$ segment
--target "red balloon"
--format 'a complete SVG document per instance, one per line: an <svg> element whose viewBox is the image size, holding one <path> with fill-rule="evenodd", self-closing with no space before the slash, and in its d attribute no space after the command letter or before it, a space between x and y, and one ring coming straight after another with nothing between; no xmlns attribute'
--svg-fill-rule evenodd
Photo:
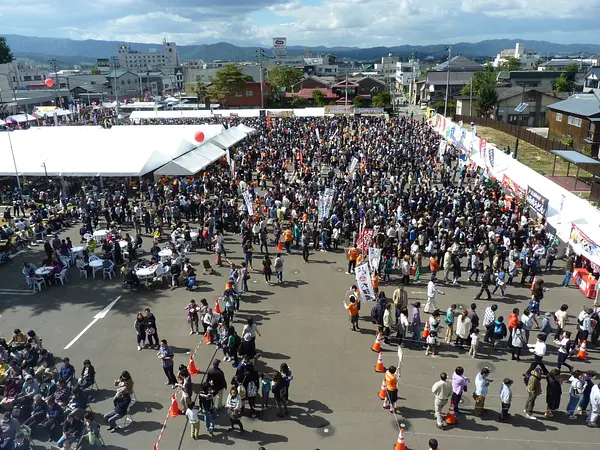
<svg viewBox="0 0 600 450"><path fill-rule="evenodd" d="M55 84L53 80L49 78L45 80L45 84L47 87L52 88L54 85Z"/></svg>
<svg viewBox="0 0 600 450"><path fill-rule="evenodd" d="M196 142L200 143L204 141L205 137L204 133L201 131L199 131L195 133L194 138Z"/></svg>

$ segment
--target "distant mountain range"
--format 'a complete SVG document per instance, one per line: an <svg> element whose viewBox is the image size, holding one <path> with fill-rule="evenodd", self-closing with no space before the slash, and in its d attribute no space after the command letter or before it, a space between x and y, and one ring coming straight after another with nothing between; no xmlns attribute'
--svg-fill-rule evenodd
<svg viewBox="0 0 600 450"><path fill-rule="evenodd" d="M116 55L118 46L128 43L134 49L144 52L152 48L160 48L162 44L147 44L113 41L91 40L76 40L61 38L45 38L16 35L6 35L7 41L16 57L24 58L40 63L47 63L50 58L59 59L61 68L75 64L94 64L97 58L106 58ZM542 41L511 39L484 40L476 43L460 43L453 45L453 54L461 54L473 58L482 58L493 57L504 49L514 48L517 42L543 56L589 55L600 54L600 45L592 44L560 44ZM288 47L288 55L317 54L330 53L337 56L338 60L342 59L363 61L376 60L389 54L403 58L410 57L413 50L419 59L430 57L440 60L445 58L446 45L406 45L387 47L362 48L354 47L314 47L292 46ZM247 47L238 46L225 42L212 44L188 45L177 46L181 61L192 59L201 59L206 61L221 60L243 61L256 59L256 50L259 46ZM272 51L268 48L263 47L267 56Z"/></svg>

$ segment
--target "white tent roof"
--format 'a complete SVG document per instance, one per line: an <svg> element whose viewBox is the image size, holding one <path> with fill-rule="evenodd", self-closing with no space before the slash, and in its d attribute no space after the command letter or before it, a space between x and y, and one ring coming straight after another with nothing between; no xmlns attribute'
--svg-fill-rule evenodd
<svg viewBox="0 0 600 450"><path fill-rule="evenodd" d="M248 134L236 127L231 127L225 131L225 133L238 140L238 142L246 138Z"/></svg>
<svg viewBox="0 0 600 450"><path fill-rule="evenodd" d="M234 128L238 129L243 132L247 134L251 134L255 132L256 132L256 130L243 124L240 124L235 127Z"/></svg>
<svg viewBox="0 0 600 450"><path fill-rule="evenodd" d="M45 172L43 166L44 162L49 176L140 176L156 169L198 146L194 139L195 132L203 131L206 141L216 136L224 130L223 125L172 125L154 126L116 126L109 129L104 129L98 126L58 127L40 127L10 132L18 172L23 175L42 176ZM9 132L0 133L0 175L14 175L15 171L8 139Z"/></svg>
<svg viewBox="0 0 600 450"><path fill-rule="evenodd" d="M0 121L0 126L5 125L5 123L1 118Z"/></svg>
<svg viewBox="0 0 600 450"><path fill-rule="evenodd" d="M206 142L194 150L179 157L170 162L156 171L157 175L166 175L170 176L185 175L194 175L215 161L226 155L227 151L222 149L210 142Z"/></svg>
<svg viewBox="0 0 600 450"><path fill-rule="evenodd" d="M34 111L34 115L39 118L48 116L52 117L56 114L58 116L62 116L71 115L72 113L73 112L63 109L60 108L56 109L41 109Z"/></svg>
<svg viewBox="0 0 600 450"><path fill-rule="evenodd" d="M37 117L27 114L17 114L15 115L9 116L8 119L10 119L14 122L22 123L23 122L31 121L35 121Z"/></svg>
<svg viewBox="0 0 600 450"><path fill-rule="evenodd" d="M238 142L242 140L244 138L239 138L235 137L228 133L230 131L228 130L227 130L222 133L214 138L213 141L217 142L222 145L226 148L230 148Z"/></svg>

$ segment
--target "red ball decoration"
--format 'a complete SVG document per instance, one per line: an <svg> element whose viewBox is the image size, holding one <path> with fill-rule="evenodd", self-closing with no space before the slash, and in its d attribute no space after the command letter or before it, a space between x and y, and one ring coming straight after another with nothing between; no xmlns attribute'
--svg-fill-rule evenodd
<svg viewBox="0 0 600 450"><path fill-rule="evenodd" d="M194 138L196 142L200 143L204 141L205 137L204 133L201 131L199 131L195 133Z"/></svg>
<svg viewBox="0 0 600 450"><path fill-rule="evenodd" d="M53 80L49 78L45 80L45 84L47 87L52 88L54 85L55 84Z"/></svg>

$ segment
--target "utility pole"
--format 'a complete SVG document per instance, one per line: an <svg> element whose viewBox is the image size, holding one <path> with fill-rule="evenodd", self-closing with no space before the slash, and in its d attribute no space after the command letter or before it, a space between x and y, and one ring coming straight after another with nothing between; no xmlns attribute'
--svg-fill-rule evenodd
<svg viewBox="0 0 600 450"><path fill-rule="evenodd" d="M57 71L57 66L59 61L54 58L49 60L49 62L52 66L54 71L55 77L55 88L53 89L53 93L55 106L60 106L56 94L56 87L58 87L59 91L59 95L60 93L60 86Z"/></svg>
<svg viewBox="0 0 600 450"><path fill-rule="evenodd" d="M264 109L264 78L262 61L264 54L264 49L260 48L256 50L256 52L259 64L260 76L260 93L261 109Z"/></svg>
<svg viewBox="0 0 600 450"><path fill-rule="evenodd" d="M116 117L118 121L119 112L118 91L117 78L116 73L116 69L118 64L117 61L117 57L113 56L111 58L111 64L113 72L114 88L115 99L116 105Z"/></svg>
<svg viewBox="0 0 600 450"><path fill-rule="evenodd" d="M471 77L470 84L470 89L469 93L470 97L469 106L469 116L472 117L472 111L473 93L473 77Z"/></svg>
<svg viewBox="0 0 600 450"><path fill-rule="evenodd" d="M346 69L345 86L345 106L347 106L348 102L348 73Z"/></svg>
<svg viewBox="0 0 600 450"><path fill-rule="evenodd" d="M446 118L447 113L447 109L449 92L450 72L450 62L452 54L452 44L450 44L448 48L448 59L447 72L446 89L445 94L444 111L444 115Z"/></svg>
<svg viewBox="0 0 600 450"><path fill-rule="evenodd" d="M412 50L411 55L411 74L412 76L411 83L409 87L410 95L410 99L409 103L412 103L412 99L415 94L416 86L415 62L415 54L416 54L415 50Z"/></svg>

